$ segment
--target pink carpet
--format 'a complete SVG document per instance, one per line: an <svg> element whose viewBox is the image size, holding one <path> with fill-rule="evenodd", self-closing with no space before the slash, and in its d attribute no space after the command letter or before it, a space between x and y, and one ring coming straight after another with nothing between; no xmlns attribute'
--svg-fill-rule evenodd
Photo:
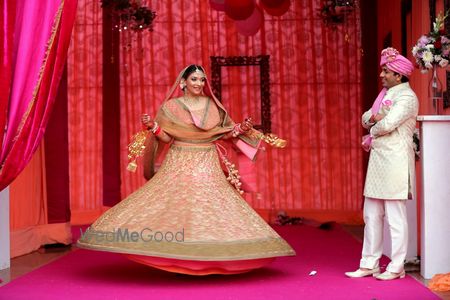
<svg viewBox="0 0 450 300"><path fill-rule="evenodd" d="M275 228L297 251L297 257L279 258L269 266L249 273L239 275L195 277L170 273L157 270L132 262L117 254L84 250L77 250L55 261L17 279L0 288L0 299L380 299L411 300L440 299L409 275L405 279L385 282L378 281L373 278L351 279L344 276L344 272L355 269L358 264L362 245L338 226L328 231L322 230L309 226L299 225ZM315 276L308 276L312 270L318 271Z"/></svg>

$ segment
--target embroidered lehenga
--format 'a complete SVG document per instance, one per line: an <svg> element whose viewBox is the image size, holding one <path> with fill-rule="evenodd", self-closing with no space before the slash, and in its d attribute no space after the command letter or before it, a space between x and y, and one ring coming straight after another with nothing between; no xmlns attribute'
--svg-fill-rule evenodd
<svg viewBox="0 0 450 300"><path fill-rule="evenodd" d="M170 98L163 103L157 115L156 120L163 130L172 137L173 141L160 168L147 183L118 204L107 211L90 227L78 242L79 247L97 250L116 252L125 254L131 259L161 269L182 273L201 275L215 273L227 274L244 272L264 265L279 256L295 255L294 251L246 202L228 181L221 167L218 152L214 142L233 129L234 124L223 107L212 94L208 83L208 90L211 94L201 109L194 111L185 106L180 98ZM234 143L253 159L260 141L250 136L243 136ZM154 138L146 145L150 158L145 162L151 165L158 143Z"/></svg>

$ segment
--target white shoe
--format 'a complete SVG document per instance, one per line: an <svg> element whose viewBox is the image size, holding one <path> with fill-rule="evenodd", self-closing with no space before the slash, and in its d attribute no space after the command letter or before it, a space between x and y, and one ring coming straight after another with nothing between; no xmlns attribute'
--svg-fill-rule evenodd
<svg viewBox="0 0 450 300"><path fill-rule="evenodd" d="M347 272L344 274L348 277L355 278L359 278L369 276L371 275L374 276L374 277L379 275L380 273L380 268L378 267L376 268L367 270L363 270L359 269L353 272Z"/></svg>
<svg viewBox="0 0 450 300"><path fill-rule="evenodd" d="M403 271L399 273L394 273L387 271L386 271L381 274L377 276L376 275L376 279L381 280L391 280L399 278L404 278L405 276L405 271Z"/></svg>

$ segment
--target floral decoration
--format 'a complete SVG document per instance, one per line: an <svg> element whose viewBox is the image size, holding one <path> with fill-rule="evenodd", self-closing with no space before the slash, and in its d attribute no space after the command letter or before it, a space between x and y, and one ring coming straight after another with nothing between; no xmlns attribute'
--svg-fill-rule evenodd
<svg viewBox="0 0 450 300"><path fill-rule="evenodd" d="M389 107L393 104L392 100L386 99L385 98L382 102L382 104Z"/></svg>
<svg viewBox="0 0 450 300"><path fill-rule="evenodd" d="M412 53L415 58L417 65L424 74L435 66L439 66L445 68L448 66L450 58L450 40L444 26L444 22L448 15L447 12L444 16L441 12L436 18L435 22L433 22L433 30L426 35L422 35L418 40L416 45L412 49Z"/></svg>
<svg viewBox="0 0 450 300"><path fill-rule="evenodd" d="M130 30L138 32L148 29L150 31L152 31L153 27L152 25L153 21L156 17L156 13L147 7L141 4L141 0L101 0L102 6L104 8L109 8L111 11L113 17L114 27L120 31L126 30Z"/></svg>
<svg viewBox="0 0 450 300"><path fill-rule="evenodd" d="M354 4L355 6L354 0L324 0L319 10L319 15L322 19L325 24L328 25L334 26L338 24L344 23L346 14L351 13L354 9Z"/></svg>

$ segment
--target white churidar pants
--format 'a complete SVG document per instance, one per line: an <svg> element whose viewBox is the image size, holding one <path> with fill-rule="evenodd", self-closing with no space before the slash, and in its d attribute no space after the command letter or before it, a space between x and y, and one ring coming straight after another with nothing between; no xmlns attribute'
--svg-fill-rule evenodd
<svg viewBox="0 0 450 300"><path fill-rule="evenodd" d="M363 248L362 253L362 258L360 262L360 267L363 268L373 269L379 266L379 259L381 258L383 249L383 225L385 216L391 234L392 250L391 261L385 270L395 273L401 273L404 269L404 262L407 253L408 239L408 229L406 209L406 200L383 200L366 197L364 205L364 219L365 223Z"/></svg>

